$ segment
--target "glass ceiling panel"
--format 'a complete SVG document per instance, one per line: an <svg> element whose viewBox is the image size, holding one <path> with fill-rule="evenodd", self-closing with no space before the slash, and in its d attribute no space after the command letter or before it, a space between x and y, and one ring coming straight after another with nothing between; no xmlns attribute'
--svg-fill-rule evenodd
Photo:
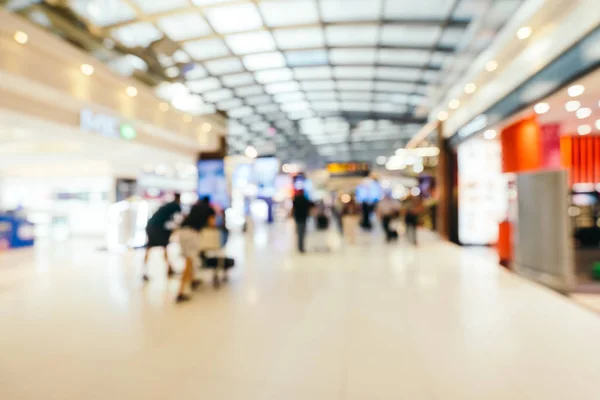
<svg viewBox="0 0 600 400"><path fill-rule="evenodd" d="M299 90L299 85L298 83L294 81L289 81L291 82L276 83L270 84L265 85L265 91L268 93L273 94L287 92L295 91Z"/></svg>
<svg viewBox="0 0 600 400"><path fill-rule="evenodd" d="M221 75L235 73L245 70L239 58L230 57L226 58L209 61L206 61L204 65L209 72L214 75Z"/></svg>
<svg viewBox="0 0 600 400"><path fill-rule="evenodd" d="M328 63L328 56L327 51L323 50L309 50L305 51L286 51L285 56L288 66L293 67L303 66L318 65L323 65Z"/></svg>
<svg viewBox="0 0 600 400"><path fill-rule="evenodd" d="M144 13L149 14L160 13L173 10L180 8L183 8L189 5L188 0L171 0L167 1L163 0L133 0L136 4Z"/></svg>
<svg viewBox="0 0 600 400"><path fill-rule="evenodd" d="M446 28L443 32L440 38L439 44L442 46L454 47L458 46L458 45L465 35L465 31L463 29L455 28Z"/></svg>
<svg viewBox="0 0 600 400"><path fill-rule="evenodd" d="M325 34L327 42L329 46L374 46L377 44L379 36L379 27L376 25L333 25L327 27Z"/></svg>
<svg viewBox="0 0 600 400"><path fill-rule="evenodd" d="M241 74L228 75L222 76L221 79L224 85L230 87L234 87L248 85L254 83L254 78L252 74L248 73L239 73Z"/></svg>
<svg viewBox="0 0 600 400"><path fill-rule="evenodd" d="M112 37L125 46L133 48L138 46L141 47L146 47L153 42L162 38L162 34L153 24L145 22L140 22L138 23L130 24L117 29L112 30Z"/></svg>
<svg viewBox="0 0 600 400"><path fill-rule="evenodd" d="M273 27L277 27L289 25L311 24L319 22L319 13L314 0L289 0L285 1L277 0L267 0L258 4L266 25Z"/></svg>
<svg viewBox="0 0 600 400"><path fill-rule="evenodd" d="M253 32L230 35L225 38L227 44L234 53L238 55L242 55L261 52L275 51L275 43L270 33L266 31Z"/></svg>
<svg viewBox="0 0 600 400"><path fill-rule="evenodd" d="M431 56L431 52L426 50L404 50L384 49L380 49L378 55L378 60L380 64L403 65L409 65L422 66L428 63Z"/></svg>
<svg viewBox="0 0 600 400"><path fill-rule="evenodd" d="M439 20L441 21L448 17L455 2L454 0L422 0L418 1L394 0L386 0L384 10L385 18L390 19L408 20L413 19L422 19Z"/></svg>
<svg viewBox="0 0 600 400"><path fill-rule="evenodd" d="M278 105L276 104L266 104L264 105L260 105L255 107L256 111L262 114L277 112L280 110Z"/></svg>
<svg viewBox="0 0 600 400"><path fill-rule="evenodd" d="M205 20L197 13L188 13L184 14L178 14L164 17L158 20L157 23L158 27L170 38L175 41L181 41L206 36L212 33L212 31Z"/></svg>
<svg viewBox="0 0 600 400"><path fill-rule="evenodd" d="M374 64L377 52L375 49L332 49L329 55L329 59L332 64Z"/></svg>
<svg viewBox="0 0 600 400"><path fill-rule="evenodd" d="M277 68L281 68L286 66L285 59L281 53L277 52L273 52L273 53L255 54L244 56L243 60L245 65L248 70L254 71L262 69Z"/></svg>
<svg viewBox="0 0 600 400"><path fill-rule="evenodd" d="M229 89L220 89L222 90L213 91L204 93L203 96L204 100L209 102L214 103L229 99L233 97L233 92Z"/></svg>
<svg viewBox="0 0 600 400"><path fill-rule="evenodd" d="M373 95L371 92L365 91L356 91L358 92L350 91L343 91L341 92L340 93L340 99L344 101L350 100L351 101L371 101Z"/></svg>
<svg viewBox="0 0 600 400"><path fill-rule="evenodd" d="M377 81L375 84L375 90L379 91L388 92L398 92L402 93L411 92L415 89L415 85L411 83L385 82Z"/></svg>
<svg viewBox="0 0 600 400"><path fill-rule="evenodd" d="M320 91L331 90L335 89L335 82L332 80L324 80L320 81L302 81L301 84L302 89L308 91Z"/></svg>
<svg viewBox="0 0 600 400"><path fill-rule="evenodd" d="M238 108L242 106L243 105L243 101L242 100L237 98L232 98L234 99L231 99L219 102L217 105L218 108L224 110L228 110L232 108Z"/></svg>
<svg viewBox="0 0 600 400"><path fill-rule="evenodd" d="M373 86L373 81L338 81L337 84L337 88L340 90L356 91L363 90L372 90Z"/></svg>
<svg viewBox="0 0 600 400"><path fill-rule="evenodd" d="M346 66L344 67L334 67L334 75L336 78L347 79L370 79L374 76L375 72L375 67L352 67Z"/></svg>
<svg viewBox="0 0 600 400"><path fill-rule="evenodd" d="M377 67L377 77L384 80L417 80L421 77L422 73L420 69L412 68L406 68L384 67Z"/></svg>
<svg viewBox="0 0 600 400"><path fill-rule="evenodd" d="M271 103L271 97L267 95L258 95L256 96L250 96L245 98L245 102L250 105L257 105Z"/></svg>
<svg viewBox="0 0 600 400"><path fill-rule="evenodd" d="M432 26L410 26L388 25L384 25L381 36L381 41L383 45L402 46L422 46L433 47L436 43L442 31L440 27Z"/></svg>
<svg viewBox="0 0 600 400"><path fill-rule="evenodd" d="M317 110L332 110L334 111L339 110L339 105L337 101L315 101L311 103L312 107Z"/></svg>
<svg viewBox="0 0 600 400"><path fill-rule="evenodd" d="M303 100L304 100L305 95L301 92L290 92L286 93L283 93L277 94L273 96L274 101L279 103L286 102L297 102Z"/></svg>
<svg viewBox="0 0 600 400"><path fill-rule="evenodd" d="M254 4L247 3L209 8L205 9L206 16L211 24L218 33L230 33L241 32L260 28L262 25L262 20Z"/></svg>
<svg viewBox="0 0 600 400"><path fill-rule="evenodd" d="M127 4L124 0L112 0L108 2L101 0L91 0L87 1L71 1L70 4L74 11L75 12L95 25L102 27L116 24L134 19L136 16L134 9Z"/></svg>
<svg viewBox="0 0 600 400"><path fill-rule="evenodd" d="M232 118L242 118L253 114L253 110L251 107L245 106L247 107L243 107L229 110L228 112L228 116Z"/></svg>
<svg viewBox="0 0 600 400"><path fill-rule="evenodd" d="M272 83L282 81L292 80L294 75L291 69L287 68L281 69L256 71L255 76L257 82L265 84L268 83Z"/></svg>
<svg viewBox="0 0 600 400"><path fill-rule="evenodd" d="M194 92L201 93L212 90L219 89L221 86L220 81L214 77L210 77L205 79L193 81L189 81L185 84L190 90Z"/></svg>
<svg viewBox="0 0 600 400"><path fill-rule="evenodd" d="M328 66L321 66L317 67L299 67L294 69L294 74L296 79L302 80L315 79L327 79L331 78L332 74L331 68Z"/></svg>
<svg viewBox="0 0 600 400"><path fill-rule="evenodd" d="M310 100L329 100L336 99L337 96L335 92L319 91L317 91L311 92L310 91L306 93L306 97Z"/></svg>
<svg viewBox="0 0 600 400"><path fill-rule="evenodd" d="M381 0L321 0L320 4L322 19L326 22L355 21L377 20L381 17L380 13L381 7Z"/></svg>
<svg viewBox="0 0 600 400"><path fill-rule="evenodd" d="M236 94L241 97L244 97L253 95L262 94L263 92L263 87L259 85L255 85L251 86L242 87L235 89Z"/></svg>
<svg viewBox="0 0 600 400"><path fill-rule="evenodd" d="M286 29L277 29L273 31L273 34L278 47L283 50L307 48L322 47L325 45L325 40L322 28L318 27L306 27L308 28Z"/></svg>
<svg viewBox="0 0 600 400"><path fill-rule="evenodd" d="M203 40L199 40L185 43L183 45L184 50L188 52L193 59L200 60L204 60L229 55L229 50L226 46L221 39L207 39Z"/></svg>

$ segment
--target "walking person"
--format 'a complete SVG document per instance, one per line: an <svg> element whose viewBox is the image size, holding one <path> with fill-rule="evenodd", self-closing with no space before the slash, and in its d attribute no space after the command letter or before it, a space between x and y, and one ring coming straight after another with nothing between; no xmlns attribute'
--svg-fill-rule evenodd
<svg viewBox="0 0 600 400"><path fill-rule="evenodd" d="M179 233L179 239L182 253L185 258L185 268L182 276L178 295L176 301L181 303L190 299L185 293L187 286L190 285L193 290L202 283L195 279L195 272L199 267L201 254L200 231L210 224L215 225L215 210L211 207L209 198L205 197L192 206L190 212L183 221Z"/></svg>
<svg viewBox="0 0 600 400"><path fill-rule="evenodd" d="M360 217L361 211L354 197L351 197L349 201L343 205L342 212L342 221L343 235L345 240L347 244L356 244L356 236L358 228L360 221Z"/></svg>
<svg viewBox="0 0 600 400"><path fill-rule="evenodd" d="M417 234L417 230L419 222L419 215L423 212L424 208L421 198L417 197L413 197L408 200L405 217L406 233L407 237L410 242L416 246L418 245Z"/></svg>
<svg viewBox="0 0 600 400"><path fill-rule="evenodd" d="M313 203L306 198L304 191L300 190L294 197L293 202L293 209L292 211L296 226L297 239L298 243L298 251L301 253L305 253L305 241L307 225L307 220L313 207Z"/></svg>
<svg viewBox="0 0 600 400"><path fill-rule="evenodd" d="M401 207L398 201L394 199L387 193L382 200L378 203L376 211L378 216L379 217L385 234L386 240L388 242L398 238L398 232L390 227L391 223L393 219L398 217Z"/></svg>
<svg viewBox="0 0 600 400"><path fill-rule="evenodd" d="M148 263L150 252L153 248L158 247L162 248L164 253L164 258L168 267L168 277L173 276L175 273L168 258L167 247L169 243L172 232L174 228L174 220L178 214L181 214L181 197L179 193L175 193L173 201L162 205L150 219L147 224L146 231L148 239L144 260L143 281L149 281L148 270Z"/></svg>

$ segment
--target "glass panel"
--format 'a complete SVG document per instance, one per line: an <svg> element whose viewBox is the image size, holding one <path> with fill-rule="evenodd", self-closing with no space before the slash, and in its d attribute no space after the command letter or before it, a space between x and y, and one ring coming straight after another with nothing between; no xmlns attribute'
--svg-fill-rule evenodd
<svg viewBox="0 0 600 400"><path fill-rule="evenodd" d="M242 118L253 114L254 110L250 107L246 106L247 107L243 107L230 110L227 113L230 118Z"/></svg>
<svg viewBox="0 0 600 400"><path fill-rule="evenodd" d="M376 25L333 25L326 28L326 38L329 46L375 46L378 41L379 27Z"/></svg>
<svg viewBox="0 0 600 400"><path fill-rule="evenodd" d="M465 30L458 28L448 28L443 31L438 45L442 46L455 47L459 45L460 42L463 38L465 34Z"/></svg>
<svg viewBox="0 0 600 400"><path fill-rule="evenodd" d="M371 79L375 73L375 69L372 67L334 67L334 76L338 78L349 79Z"/></svg>
<svg viewBox="0 0 600 400"><path fill-rule="evenodd" d="M327 51L323 50L309 50L305 51L286 51L285 56L289 67L303 66L316 65L322 65L328 63L328 56Z"/></svg>
<svg viewBox="0 0 600 400"><path fill-rule="evenodd" d="M187 13L185 14L178 14L161 18L156 22L160 29L164 31L167 36L175 41L180 41L199 37L208 35L212 33L212 31L205 20L197 13Z"/></svg>
<svg viewBox="0 0 600 400"><path fill-rule="evenodd" d="M331 49L329 56L330 62L333 64L373 64L375 61L376 53L376 49Z"/></svg>
<svg viewBox="0 0 600 400"><path fill-rule="evenodd" d="M342 109L356 111L370 111L371 109L371 102L343 101L342 104Z"/></svg>
<svg viewBox="0 0 600 400"><path fill-rule="evenodd" d="M112 70L124 76L131 76L137 70L146 71L148 68L147 64L140 58L136 56L130 54L110 61L107 64Z"/></svg>
<svg viewBox="0 0 600 400"><path fill-rule="evenodd" d="M206 17L217 32L222 33L230 33L246 31L260 28L262 25L262 20L254 4L245 3L241 4L209 8L205 10Z"/></svg>
<svg viewBox="0 0 600 400"><path fill-rule="evenodd" d="M284 102L297 102L303 100L304 100L305 95L301 92L291 92L287 93L283 93L274 95L274 101L279 103Z"/></svg>
<svg viewBox="0 0 600 400"><path fill-rule="evenodd" d="M236 54L241 55L254 53L271 51L275 50L275 43L270 33L265 31L259 31L257 32L253 32L240 34L230 35L225 38L226 42L232 51Z"/></svg>
<svg viewBox="0 0 600 400"><path fill-rule="evenodd" d="M261 94L263 93L263 89L262 86L258 85L254 85L252 86L242 87L235 89L236 94L241 97L244 97L252 95Z"/></svg>
<svg viewBox="0 0 600 400"><path fill-rule="evenodd" d="M331 80L324 80L322 81L302 81L301 84L303 90L312 91L334 90L335 88L335 82Z"/></svg>
<svg viewBox="0 0 600 400"><path fill-rule="evenodd" d="M188 52L192 58L199 60L203 60L225 56L229 54L229 49L225 45L222 40L218 39L209 39L205 40L200 40L191 42L187 42L183 44L184 50Z"/></svg>
<svg viewBox="0 0 600 400"><path fill-rule="evenodd" d="M314 92L307 92L306 95L307 99L320 101L321 100L332 100L336 99L336 93L334 92L320 91L316 91Z"/></svg>
<svg viewBox="0 0 600 400"><path fill-rule="evenodd" d="M250 127L251 130L257 132L263 131L266 133L267 130L270 126L270 124L266 122L262 121L261 122L257 122L253 123Z"/></svg>
<svg viewBox="0 0 600 400"><path fill-rule="evenodd" d="M112 37L114 38L126 47L146 47L153 42L162 38L162 34L153 24L145 22L140 22L138 23L130 24L120 28L111 31Z"/></svg>
<svg viewBox="0 0 600 400"><path fill-rule="evenodd" d="M288 29L277 29L272 32L279 48L283 50L306 48L323 47L325 44L323 30L319 27L312 27L308 28Z"/></svg>
<svg viewBox="0 0 600 400"><path fill-rule="evenodd" d="M276 104L266 104L264 105L260 105L256 107L256 111L263 114L268 113L272 113L277 112L280 110L278 105Z"/></svg>
<svg viewBox="0 0 600 400"><path fill-rule="evenodd" d="M206 69L213 75L221 75L239 72L243 71L244 67L239 59L234 57L219 59L205 62Z"/></svg>
<svg viewBox="0 0 600 400"><path fill-rule="evenodd" d="M355 21L377 20L381 17L380 13L381 7L381 0L321 0L320 3L321 13L322 19L326 22Z"/></svg>
<svg viewBox="0 0 600 400"><path fill-rule="evenodd" d="M186 80L194 80L201 79L207 76L208 74L206 70L201 65L195 64L191 68L186 71L184 75Z"/></svg>
<svg viewBox="0 0 600 400"><path fill-rule="evenodd" d="M203 96L204 100L209 102L214 103L231 98L233 95L232 91L229 89L223 89L219 90L210 92L206 92Z"/></svg>
<svg viewBox="0 0 600 400"><path fill-rule="evenodd" d="M274 53L256 54L244 56L243 61L245 65L249 70L254 71L262 69L276 68L280 68L285 67L285 60L282 54L278 52L274 52Z"/></svg>
<svg viewBox="0 0 600 400"><path fill-rule="evenodd" d="M102 0L90 0L88 1L80 1L72 2L71 6L75 13L78 14L95 25L102 27L132 20L137 16L135 12L124 0L113 0L109 2Z"/></svg>
<svg viewBox="0 0 600 400"><path fill-rule="evenodd" d="M415 85L411 83L387 82L381 82L379 81L375 83L375 90L379 91L390 92L413 92Z"/></svg>
<svg viewBox="0 0 600 400"><path fill-rule="evenodd" d="M295 91L299 90L299 86L297 82L295 81L289 81L291 82L276 83L270 84L265 86L265 90L266 92L271 94Z"/></svg>
<svg viewBox="0 0 600 400"><path fill-rule="evenodd" d="M441 34L441 28L433 26L410 26L384 25L381 36L381 42L385 45L412 46L422 46L433 47Z"/></svg>
<svg viewBox="0 0 600 400"><path fill-rule="evenodd" d="M340 92L340 97L342 100L359 101L371 101L372 97L373 96L371 92L365 91L342 91L344 92Z"/></svg>
<svg viewBox="0 0 600 400"><path fill-rule="evenodd" d="M171 0L167 1L163 0L134 0L137 5L144 13L148 14L159 13L174 10L179 8L183 8L189 5L188 0Z"/></svg>
<svg viewBox="0 0 600 400"><path fill-rule="evenodd" d="M244 118L241 120L244 124L249 125L263 120L261 115L256 115L256 114Z"/></svg>
<svg viewBox="0 0 600 400"><path fill-rule="evenodd" d="M200 93L208 91L217 89L221 87L220 81L214 77L210 77L202 80L189 81L185 84L191 91Z"/></svg>
<svg viewBox="0 0 600 400"><path fill-rule="evenodd" d="M222 76L221 79L224 85L230 87L235 87L239 86L248 85L254 83L254 78L252 74L248 73L241 73L239 74Z"/></svg>
<svg viewBox="0 0 600 400"><path fill-rule="evenodd" d="M289 119L294 120L299 120L312 117L314 114L312 110L301 110L297 111L293 111L287 114Z"/></svg>
<svg viewBox="0 0 600 400"><path fill-rule="evenodd" d="M242 106L243 104L242 100L237 98L232 99L219 102L217 105L218 108L224 110L228 110L232 108L237 108Z"/></svg>
<svg viewBox="0 0 600 400"><path fill-rule="evenodd" d="M405 68L383 67L379 67L377 70L377 77L381 79L388 80L419 80L422 74L421 70L414 68Z"/></svg>
<svg viewBox="0 0 600 400"><path fill-rule="evenodd" d="M337 84L338 89L341 90L357 91L360 90L372 90L373 86L373 82L371 81L338 81Z"/></svg>
<svg viewBox="0 0 600 400"><path fill-rule="evenodd" d="M404 113L407 111L407 107L405 105L401 105L388 103L377 103L373 105L373 111L383 113Z"/></svg>
<svg viewBox="0 0 600 400"><path fill-rule="evenodd" d="M259 5L262 15L266 24L271 27L317 23L319 20L319 14L314 0L289 0L285 1L275 0L262 1Z"/></svg>
<svg viewBox="0 0 600 400"><path fill-rule="evenodd" d="M452 0L431 0L409 1L387 0L385 2L384 14L386 19L397 19L401 20L420 19L425 19L429 20L438 19L441 21L449 16L451 8L456 1Z"/></svg>
<svg viewBox="0 0 600 400"><path fill-rule="evenodd" d="M319 67L303 67L295 68L294 72L296 79L304 80L305 79L330 79L332 74L330 66L321 66Z"/></svg>
<svg viewBox="0 0 600 400"><path fill-rule="evenodd" d="M425 65L429 60L431 53L430 51L422 50L404 50L380 49L378 56L379 64L405 65L412 66L410 65L420 66Z"/></svg>
<svg viewBox="0 0 600 400"><path fill-rule="evenodd" d="M293 75L292 70L288 68L283 69L269 70L257 71L255 74L256 80L260 83L271 83L281 81L293 80Z"/></svg>
<svg viewBox="0 0 600 400"><path fill-rule="evenodd" d="M271 103L271 97L267 95L258 95L256 96L250 96L245 98L246 103L250 105L255 105Z"/></svg>

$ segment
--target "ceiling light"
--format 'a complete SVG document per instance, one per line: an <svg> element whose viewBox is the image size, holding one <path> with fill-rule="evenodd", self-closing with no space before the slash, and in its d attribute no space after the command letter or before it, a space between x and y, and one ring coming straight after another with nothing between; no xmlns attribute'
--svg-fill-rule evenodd
<svg viewBox="0 0 600 400"><path fill-rule="evenodd" d="M94 67L92 65L88 64L83 64L79 67L81 71L84 75L89 76L93 75L94 71Z"/></svg>
<svg viewBox="0 0 600 400"><path fill-rule="evenodd" d="M570 101L565 104L565 108L568 112L572 112L576 111L581 107L581 103L578 101L572 100L574 101Z"/></svg>
<svg viewBox="0 0 600 400"><path fill-rule="evenodd" d="M376 161L378 165L385 165L387 161L387 157L383 156L378 156L380 157L377 157Z"/></svg>
<svg viewBox="0 0 600 400"><path fill-rule="evenodd" d="M167 77L171 78L175 78L179 76L180 72L180 69L176 66L172 66L170 67L165 69L165 73Z"/></svg>
<svg viewBox="0 0 600 400"><path fill-rule="evenodd" d="M596 129L599 130L600 130L600 119L598 120L596 120L595 125Z"/></svg>
<svg viewBox="0 0 600 400"><path fill-rule="evenodd" d="M468 83L464 88L465 93L470 94L474 93L476 91L477 87L475 83Z"/></svg>
<svg viewBox="0 0 600 400"><path fill-rule="evenodd" d="M256 158L258 155L258 153L255 147L252 146L248 146L245 151L245 155L250 158Z"/></svg>
<svg viewBox="0 0 600 400"><path fill-rule="evenodd" d="M437 115L438 120L441 121L446 121L448 119L449 115L447 111L440 111Z"/></svg>
<svg viewBox="0 0 600 400"><path fill-rule="evenodd" d="M492 140L496 138L497 136L497 131L493 129L489 129L484 132L484 138L488 140Z"/></svg>
<svg viewBox="0 0 600 400"><path fill-rule="evenodd" d="M193 119L191 115L187 114L184 116L184 120L187 124L188 123L192 122L192 118Z"/></svg>
<svg viewBox="0 0 600 400"><path fill-rule="evenodd" d="M589 108L581 108L576 111L576 115L578 119L583 119L587 118L592 115L592 110Z"/></svg>
<svg viewBox="0 0 600 400"><path fill-rule="evenodd" d="M547 113L550 109L550 105L547 103L542 102L535 105L534 108L535 113L539 114L539 115Z"/></svg>
<svg viewBox="0 0 600 400"><path fill-rule="evenodd" d="M413 170L415 173L419 173L423 172L424 168L425 167L421 164L416 164L413 166Z"/></svg>
<svg viewBox="0 0 600 400"><path fill-rule="evenodd" d="M532 33L532 28L528 26L523 26L525 27L521 27L517 32L517 37L522 40L526 39L530 37Z"/></svg>
<svg viewBox="0 0 600 400"><path fill-rule="evenodd" d="M209 123L205 123L202 125L202 129L203 131L208 133L209 132L212 130L212 125Z"/></svg>
<svg viewBox="0 0 600 400"><path fill-rule="evenodd" d="M584 136L582 135L587 135L591 133L592 131L592 127L589 125L579 125L577 129L578 134Z"/></svg>
<svg viewBox="0 0 600 400"><path fill-rule="evenodd" d="M488 72L492 72L496 70L498 68L498 64L496 60L491 60L487 62L485 67Z"/></svg>
<svg viewBox="0 0 600 400"><path fill-rule="evenodd" d="M458 99L454 99L449 102L449 108L453 110L455 110L459 108L460 106L460 101Z"/></svg>
<svg viewBox="0 0 600 400"><path fill-rule="evenodd" d="M164 112L168 111L170 107L169 108L169 104L165 102L161 102L159 105L159 109Z"/></svg>
<svg viewBox="0 0 600 400"><path fill-rule="evenodd" d="M21 44L25 44L28 43L28 35L24 32L20 31L16 31L14 35L14 39L17 43Z"/></svg>
<svg viewBox="0 0 600 400"><path fill-rule="evenodd" d="M577 97L583 94L585 90L585 87L582 85L574 85L568 88L568 95L571 97Z"/></svg>
<svg viewBox="0 0 600 400"><path fill-rule="evenodd" d="M133 86L128 86L126 90L126 94L130 97L136 97L138 93L138 89Z"/></svg>

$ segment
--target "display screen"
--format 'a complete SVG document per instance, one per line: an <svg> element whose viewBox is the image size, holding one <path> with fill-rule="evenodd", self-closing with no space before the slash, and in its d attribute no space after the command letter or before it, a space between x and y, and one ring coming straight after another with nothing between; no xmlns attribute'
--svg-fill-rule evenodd
<svg viewBox="0 0 600 400"><path fill-rule="evenodd" d="M256 158L253 164L253 180L257 187L257 197L262 198L272 198L275 193L275 180L279 171L279 161L274 157Z"/></svg>
<svg viewBox="0 0 600 400"><path fill-rule="evenodd" d="M200 198L205 197L209 197L212 204L224 209L229 207L230 203L225 172L225 163L223 159L218 159L214 160L200 160L198 163L198 195Z"/></svg>

